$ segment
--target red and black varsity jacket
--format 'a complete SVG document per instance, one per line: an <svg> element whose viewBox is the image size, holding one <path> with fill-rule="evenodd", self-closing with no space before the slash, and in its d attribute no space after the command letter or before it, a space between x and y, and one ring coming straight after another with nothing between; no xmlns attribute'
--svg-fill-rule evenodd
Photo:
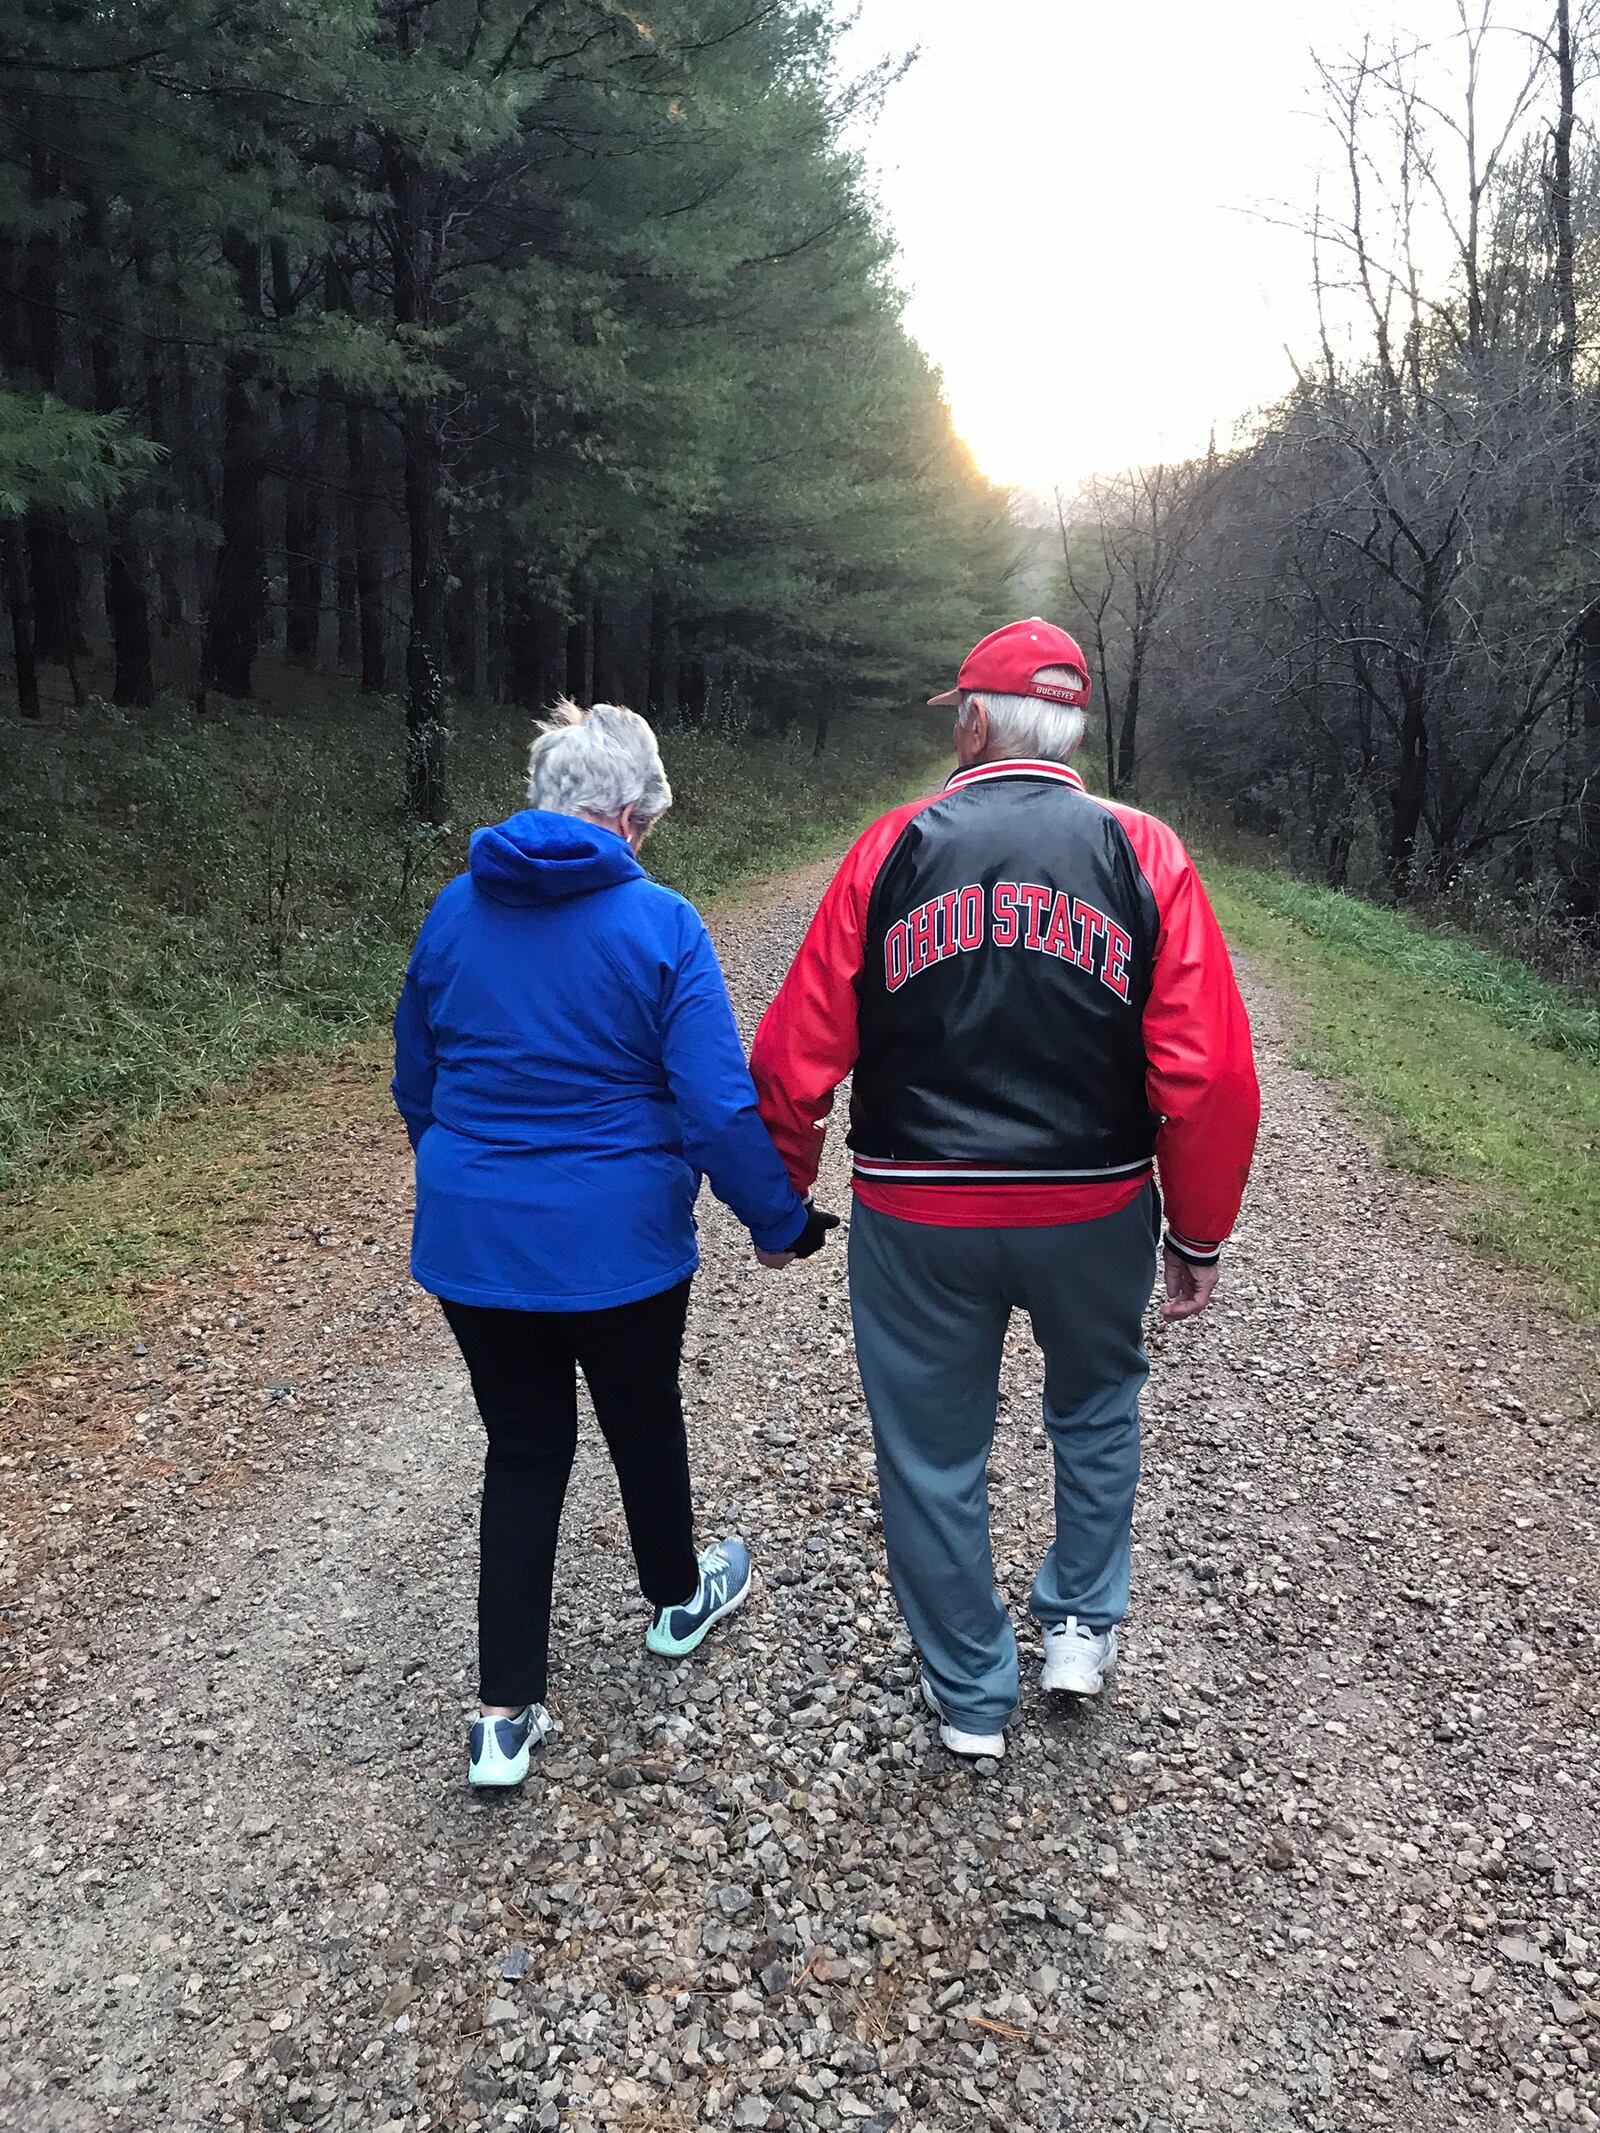
<svg viewBox="0 0 1600 2133"><path fill-rule="evenodd" d="M1076 772L1058 763L1004 760L956 772L940 792L883 816L854 845L824 896L794 964L760 1026L751 1058L762 1114L798 1191L812 1188L835 1089L853 1069L850 1136L858 1198L911 1220L979 1227L1059 1223L1107 1213L1134 1198L1158 1162L1173 1248L1195 1261L1213 1261L1236 1220L1253 1151L1260 1106L1248 1021L1221 933L1190 859L1176 835L1156 818L1087 795Z"/></svg>

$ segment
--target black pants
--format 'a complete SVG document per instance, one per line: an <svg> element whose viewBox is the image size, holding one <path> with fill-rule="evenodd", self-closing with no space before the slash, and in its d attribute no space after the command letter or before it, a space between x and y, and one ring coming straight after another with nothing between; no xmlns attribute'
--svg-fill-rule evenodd
<svg viewBox="0 0 1600 2133"><path fill-rule="evenodd" d="M553 1574L561 1509L577 1443L576 1369L581 1367L616 1471L642 1593L655 1606L678 1604L693 1595L699 1581L679 1372L690 1282L647 1299L606 1310L560 1314L441 1303L461 1350L488 1438L480 1523L479 1645L481 1702L516 1707L545 1699Z"/></svg>

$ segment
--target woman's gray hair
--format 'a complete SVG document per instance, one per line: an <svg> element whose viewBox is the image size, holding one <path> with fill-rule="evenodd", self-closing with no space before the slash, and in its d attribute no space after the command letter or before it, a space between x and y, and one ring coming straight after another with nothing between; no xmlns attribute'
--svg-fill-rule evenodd
<svg viewBox="0 0 1600 2133"><path fill-rule="evenodd" d="M1080 743L1086 729L1086 712L1081 708L1054 704L1033 696L1017 696L985 690L963 691L957 721L966 723L973 702L982 702L988 717L992 751L996 748L1014 756L1066 763ZM1037 678L1062 686L1082 686L1083 676L1069 667L1042 668Z"/></svg>
<svg viewBox="0 0 1600 2133"><path fill-rule="evenodd" d="M556 812L594 816L614 821L631 806L637 828L644 829L659 820L672 805L672 794L652 728L644 718L626 707L601 703L587 710L568 699L561 699L539 726L529 754L527 790L531 806Z"/></svg>

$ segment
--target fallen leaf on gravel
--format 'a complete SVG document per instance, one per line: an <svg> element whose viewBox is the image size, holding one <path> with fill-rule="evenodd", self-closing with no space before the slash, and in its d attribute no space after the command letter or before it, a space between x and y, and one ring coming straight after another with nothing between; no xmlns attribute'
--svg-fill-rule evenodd
<svg viewBox="0 0 1600 2133"><path fill-rule="evenodd" d="M969 2026L1018 2042L1032 2042L1031 2032L996 2019L977 2014L969 2014L963 2018Z"/></svg>

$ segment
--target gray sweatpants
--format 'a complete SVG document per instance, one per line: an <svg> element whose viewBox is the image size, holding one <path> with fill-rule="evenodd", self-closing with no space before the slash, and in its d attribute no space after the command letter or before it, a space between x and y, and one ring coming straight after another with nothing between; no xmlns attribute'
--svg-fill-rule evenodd
<svg viewBox="0 0 1600 2133"><path fill-rule="evenodd" d="M996 1731L1013 1717L1018 1697L1018 1654L1012 1622L994 1584L987 1477L1005 1335L1013 1308L1025 1309L1045 1361L1043 1415L1055 1465L1055 1535L1032 1590L1031 1611L1046 1626L1074 1616L1098 1631L1122 1620L1128 1606L1132 1517L1139 1470L1139 1394L1148 1372L1140 1325L1152 1289L1158 1216L1154 1189L1148 1186L1125 1210L1096 1220L1048 1228L937 1228L854 1207L849 1244L850 1291L860 1372L873 1423L888 1565L893 1588L945 1717L966 1731Z"/></svg>

